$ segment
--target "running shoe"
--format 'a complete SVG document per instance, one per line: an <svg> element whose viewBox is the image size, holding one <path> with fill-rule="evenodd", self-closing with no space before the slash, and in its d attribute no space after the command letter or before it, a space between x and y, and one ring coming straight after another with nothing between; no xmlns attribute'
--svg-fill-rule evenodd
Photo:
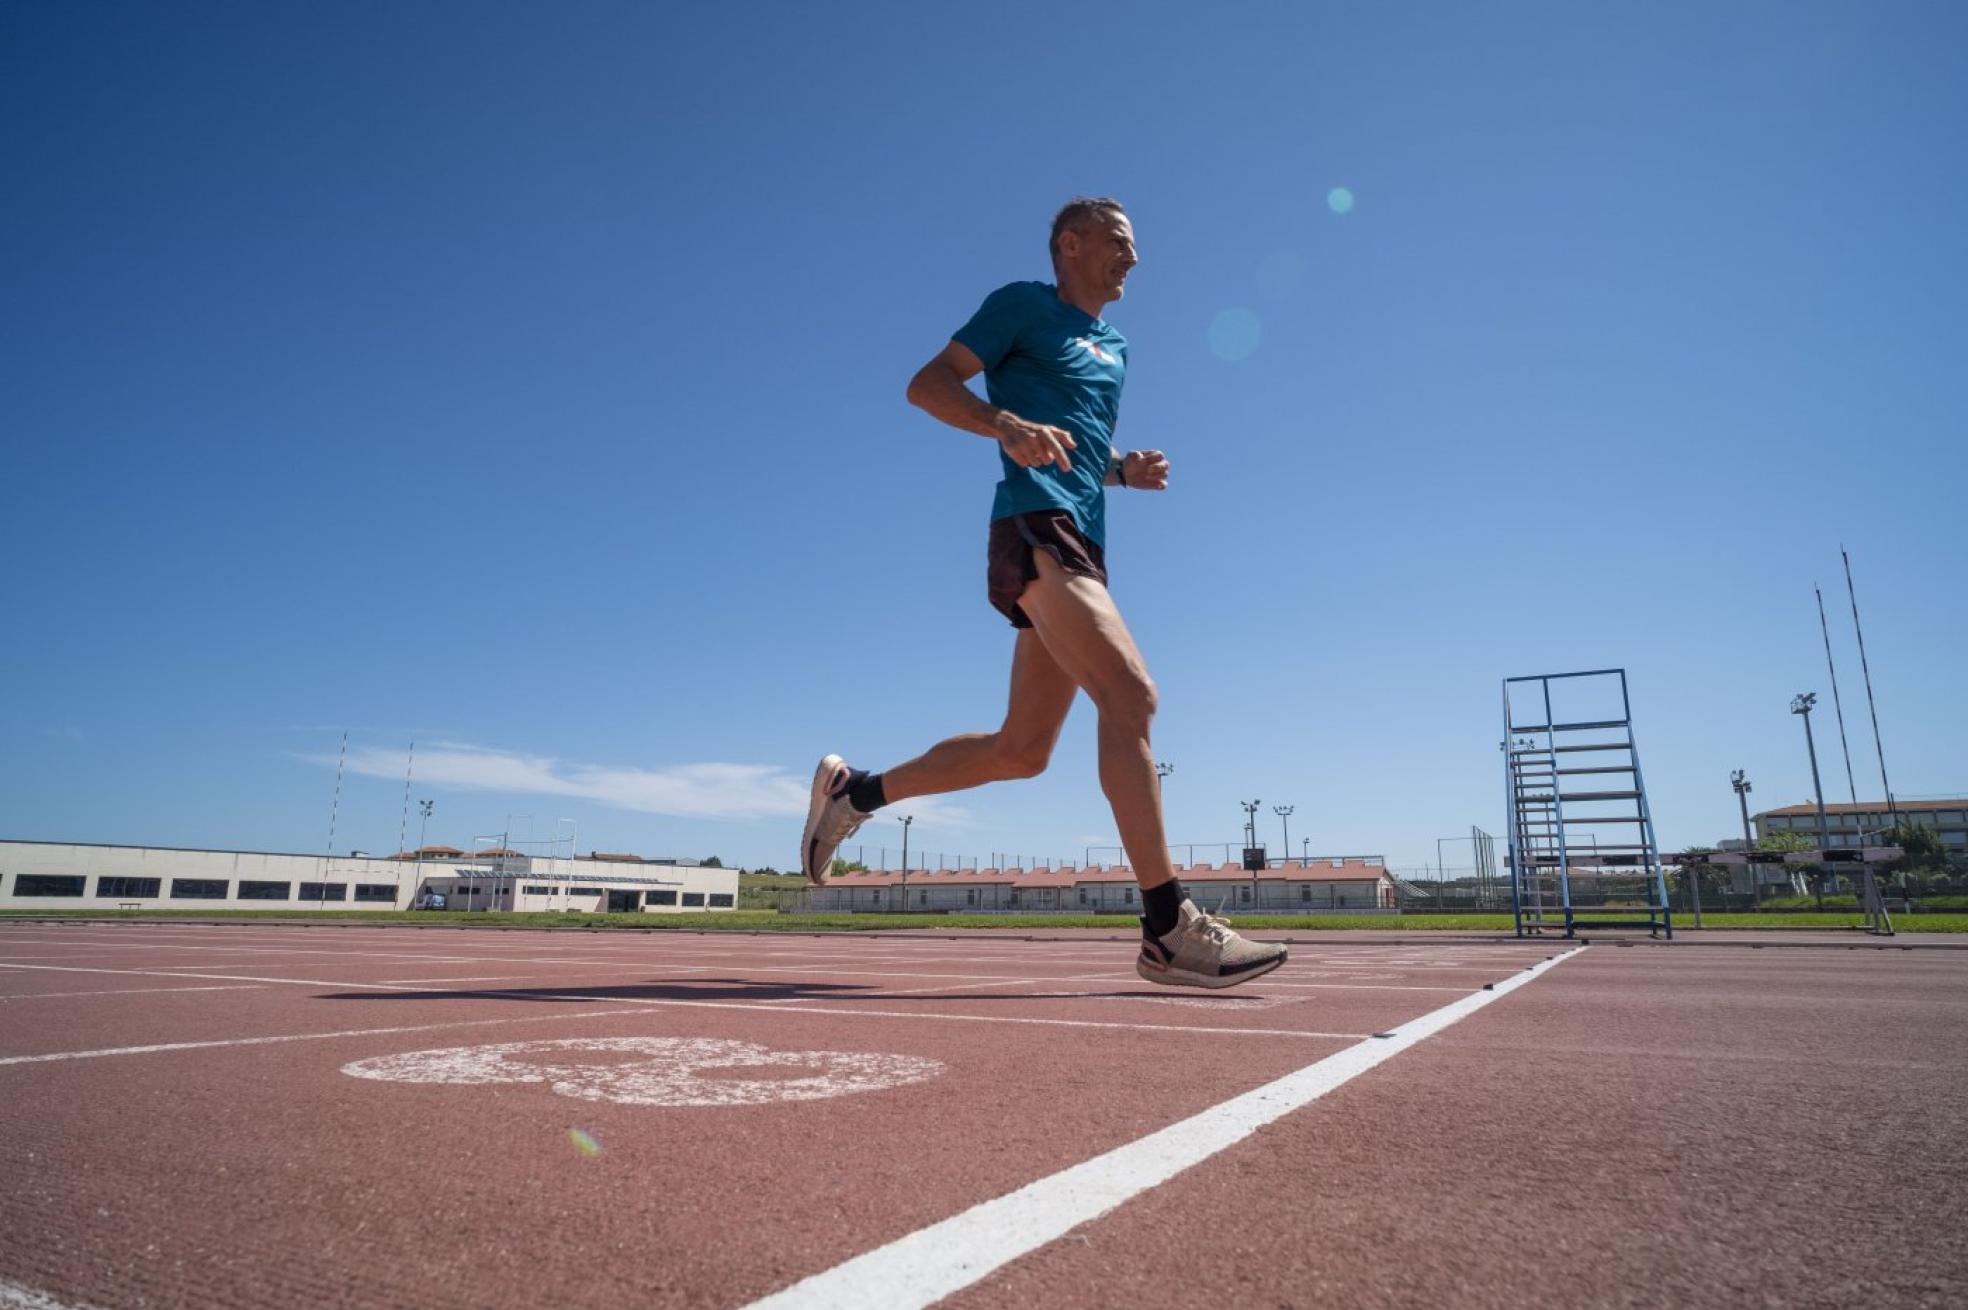
<svg viewBox="0 0 1968 1310"><path fill-rule="evenodd" d="M1221 988L1237 985L1276 969L1287 960L1287 948L1281 944L1252 942L1231 929L1228 919L1204 913L1188 898L1180 904L1178 922L1170 932L1158 938L1150 933L1144 916L1142 949L1137 961L1137 975L1151 982L1164 985Z"/></svg>
<svg viewBox="0 0 1968 1310"><path fill-rule="evenodd" d="M823 887L839 845L871 816L854 808L846 795L852 772L840 756L829 754L819 762L813 778L809 808L801 846L801 868L806 881L813 887Z"/></svg>

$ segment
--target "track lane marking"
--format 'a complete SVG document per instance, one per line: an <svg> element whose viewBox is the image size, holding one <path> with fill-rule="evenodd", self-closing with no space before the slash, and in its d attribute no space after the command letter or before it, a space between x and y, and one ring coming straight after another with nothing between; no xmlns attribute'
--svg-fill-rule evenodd
<svg viewBox="0 0 1968 1310"><path fill-rule="evenodd" d="M218 1039L0 1057L0 1066L6 1066L243 1046L269 1045L308 1041L441 1030L465 1027L540 1022L633 1014L633 1010L610 1009L604 1010L560 1012L554 1014L443 1022L438 1023L231 1039Z"/></svg>
<svg viewBox="0 0 1968 1310"><path fill-rule="evenodd" d="M1520 987L1590 947L1576 947L1394 1029L1389 1037L1368 1039L1147 1136L938 1222L753 1302L746 1310L919 1310L972 1285L1021 1256L1046 1245L1235 1144Z"/></svg>
<svg viewBox="0 0 1968 1310"><path fill-rule="evenodd" d="M1250 1029L1161 1024L1142 1024L1032 1017L862 1010L802 1003L717 1001L670 998L595 997L572 992L493 989L474 994L472 999L537 1001L567 1001L619 1005L741 1010L777 1014L813 1014L837 1017L923 1019L971 1022L1214 1035L1303 1037L1307 1038L1357 1040L1365 1034L1281 1029ZM161 974L138 970L0 964L0 968L52 971L211 978L220 980L345 989L365 987L411 994L442 992L447 989L402 984L352 983L345 980L296 979L259 976L177 973ZM158 1049L179 1049L169 1045ZM297 1038L263 1040L303 1040Z"/></svg>
<svg viewBox="0 0 1968 1310"><path fill-rule="evenodd" d="M162 993L205 992L228 990L262 990L261 984L232 984L206 986L120 989L63 993L24 993L0 995L0 1003L15 1001L125 995L150 995Z"/></svg>

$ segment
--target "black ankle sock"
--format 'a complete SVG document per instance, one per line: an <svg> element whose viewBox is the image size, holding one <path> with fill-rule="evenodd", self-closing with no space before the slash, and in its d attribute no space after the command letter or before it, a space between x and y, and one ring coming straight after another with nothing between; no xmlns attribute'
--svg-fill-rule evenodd
<svg viewBox="0 0 1968 1310"><path fill-rule="evenodd" d="M1164 936L1175 927L1179 920L1179 908L1186 895L1178 879L1172 878L1161 885L1143 890L1142 899L1148 931L1156 937Z"/></svg>
<svg viewBox="0 0 1968 1310"><path fill-rule="evenodd" d="M855 809L869 814L888 803L880 774L854 770L850 774L850 781L847 788L847 795L850 803Z"/></svg>

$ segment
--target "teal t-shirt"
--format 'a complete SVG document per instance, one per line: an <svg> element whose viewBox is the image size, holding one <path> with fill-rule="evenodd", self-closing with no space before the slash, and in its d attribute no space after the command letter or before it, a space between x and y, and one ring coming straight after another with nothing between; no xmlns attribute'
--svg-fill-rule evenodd
<svg viewBox="0 0 1968 1310"><path fill-rule="evenodd" d="M997 486L992 521L1035 510L1062 509L1070 513L1083 536L1104 548L1104 486L1126 367L1127 340L1105 322L1060 299L1053 284L1017 281L993 292L954 337L982 361L989 402L1026 420L1066 429L1077 444L1068 454L1072 470L1063 473L1055 464L1032 470L1015 464L1000 451L1003 476Z"/></svg>

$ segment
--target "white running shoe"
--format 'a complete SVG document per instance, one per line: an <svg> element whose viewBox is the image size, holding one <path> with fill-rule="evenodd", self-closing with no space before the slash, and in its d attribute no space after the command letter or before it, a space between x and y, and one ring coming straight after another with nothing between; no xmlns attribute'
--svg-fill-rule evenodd
<svg viewBox="0 0 1968 1310"><path fill-rule="evenodd" d="M1158 938L1149 932L1146 917L1142 918L1143 944L1137 963L1137 974L1148 981L1165 985L1223 988L1243 983L1276 969L1287 960L1287 948L1281 944L1252 942L1230 929L1229 920L1202 912L1190 898L1180 904L1178 922L1170 932Z"/></svg>
<svg viewBox="0 0 1968 1310"><path fill-rule="evenodd" d="M841 756L829 754L818 763L812 783L810 804L801 846L801 868L806 881L815 888L824 886L839 845L871 816L854 808L846 796L851 772Z"/></svg>

